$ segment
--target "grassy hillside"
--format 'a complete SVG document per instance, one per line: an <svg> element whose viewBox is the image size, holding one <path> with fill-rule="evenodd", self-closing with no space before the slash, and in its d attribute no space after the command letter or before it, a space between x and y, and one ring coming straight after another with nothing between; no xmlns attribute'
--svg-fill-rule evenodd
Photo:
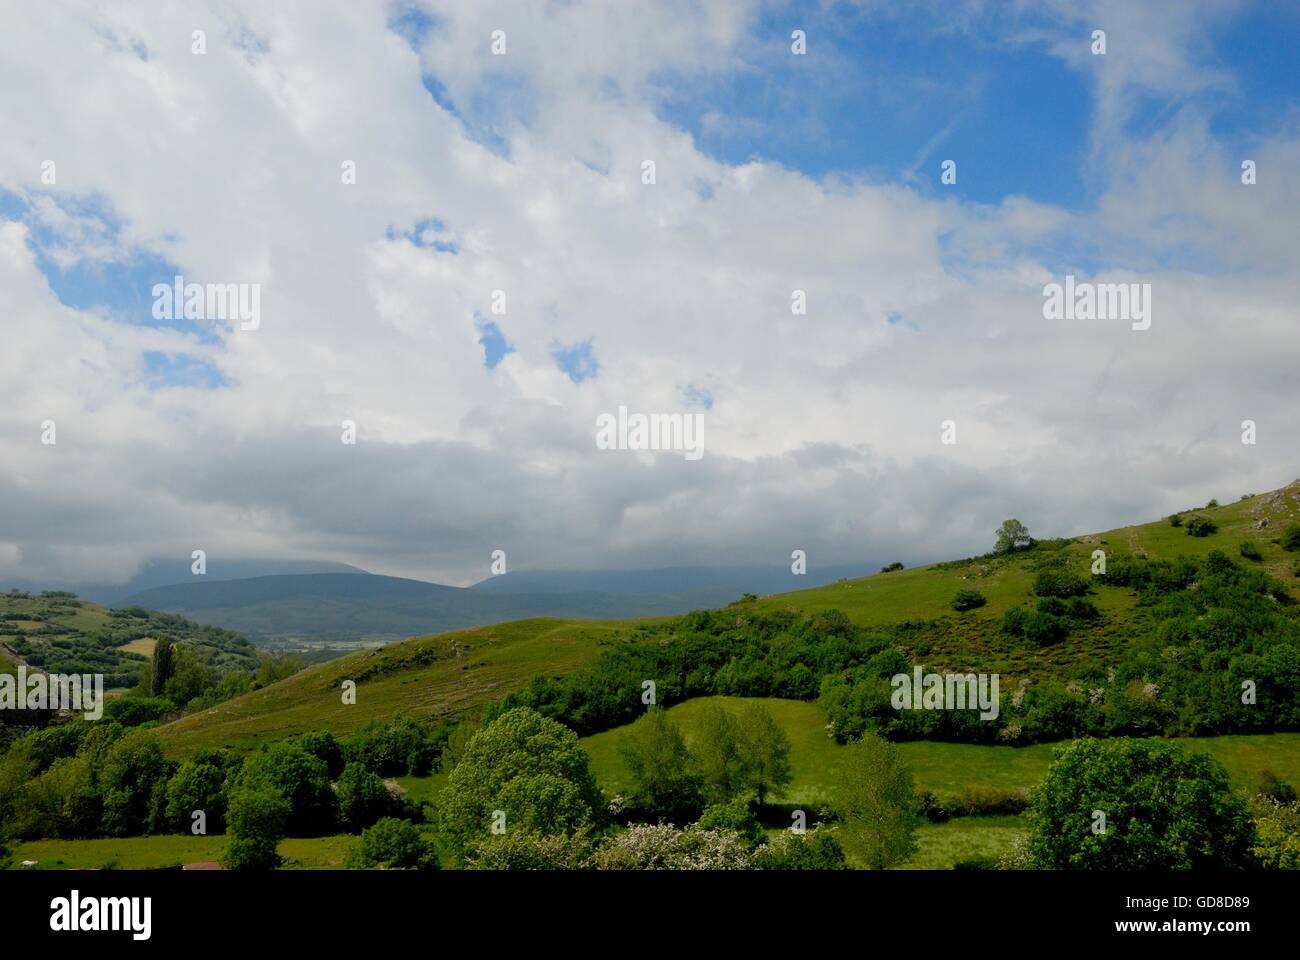
<svg viewBox="0 0 1300 960"><path fill-rule="evenodd" d="M604 646L636 633L636 621L576 621L540 618L428 636L361 652L311 667L285 680L158 728L166 750L173 755L185 755L203 747L250 747L308 731L325 729L343 735L372 720L392 717L445 718L458 716L523 685L534 673L568 672L592 660ZM342 703L342 683L349 679L356 683L356 704Z"/></svg>

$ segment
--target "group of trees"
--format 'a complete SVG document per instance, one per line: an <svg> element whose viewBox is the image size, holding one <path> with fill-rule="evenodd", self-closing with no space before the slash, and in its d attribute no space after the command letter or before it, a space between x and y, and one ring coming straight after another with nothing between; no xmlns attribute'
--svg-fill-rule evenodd
<svg viewBox="0 0 1300 960"><path fill-rule="evenodd" d="M72 839L164 833L220 833L228 827L232 837L231 861L242 867L275 865L275 845L282 836L313 836L340 831L358 832L386 817L419 820L422 810L388 789L383 778L397 773L426 772L437 753L438 733L411 719L373 723L342 742L325 732L284 740L243 756L227 751L204 750L179 763L164 757L158 737L149 730L129 730L109 720L94 723L78 720L34 732L14 742L0 761L0 835L21 839L47 837Z"/></svg>
<svg viewBox="0 0 1300 960"><path fill-rule="evenodd" d="M627 802L638 814L654 819L683 822L697 818L709 804L723 805L740 797L764 805L770 792L782 790L791 781L788 738L767 709L756 703L747 704L735 715L713 702L702 707L693 723L694 743L690 748L680 728L662 707L651 707L630 728L620 750L635 786Z"/></svg>

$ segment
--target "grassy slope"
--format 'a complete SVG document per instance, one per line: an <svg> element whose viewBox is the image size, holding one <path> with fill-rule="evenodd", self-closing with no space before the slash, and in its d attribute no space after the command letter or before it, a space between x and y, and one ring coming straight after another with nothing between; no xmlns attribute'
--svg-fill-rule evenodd
<svg viewBox="0 0 1300 960"><path fill-rule="evenodd" d="M812 614L838 608L859 626L883 626L908 621L934 621L918 634L917 656L931 669L1000 673L1004 692L1022 677L1033 680L1070 675L1074 669L1111 661L1150 614L1136 605L1136 596L1126 588L1096 586L1093 601L1104 615L1097 624L1076 628L1068 642L1041 649L1008 644L1000 634L999 623L1004 612L1014 606L1033 607L1034 565L1043 555L1033 551L1006 558L976 559L956 564L934 565L832 584L819 588L762 598L753 604L760 610L792 609ZM1285 583L1300 600L1300 582L1294 574L1300 554L1288 553L1271 540L1280 536L1285 524L1300 520L1300 485L1300 481L1282 490L1210 509L1200 508L1186 513L1203 513L1220 526L1216 535L1198 539L1164 520L1080 537L1063 548L1069 569L1081 575L1089 575L1093 550L1103 549L1110 559L1127 553L1171 560L1182 555L1201 557L1218 548L1240 563L1251 564L1237 555L1241 542L1252 540L1264 556L1257 566ZM949 603L961 588L975 589L987 597L987 606L962 614L952 612ZM1270 520L1267 529L1253 527L1259 517Z"/></svg>
<svg viewBox="0 0 1300 960"><path fill-rule="evenodd" d="M183 756L203 747L251 747L308 731L326 729L343 735L370 721L395 716L446 717L470 710L523 684L534 674L568 672L593 659L601 649L599 642L633 630L635 621L587 621L540 618L428 636L358 653L319 664L276 684L157 728L169 755ZM350 679L357 682L355 705L342 704L341 682Z"/></svg>

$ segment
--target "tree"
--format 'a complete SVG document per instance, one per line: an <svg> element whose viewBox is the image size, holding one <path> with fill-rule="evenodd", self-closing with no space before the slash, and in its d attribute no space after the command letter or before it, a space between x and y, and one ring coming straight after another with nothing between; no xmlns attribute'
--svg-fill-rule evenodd
<svg viewBox="0 0 1300 960"><path fill-rule="evenodd" d="M408 821L392 818L383 818L364 831L349 857L349 866L365 869L411 869L434 870L439 868L436 851Z"/></svg>
<svg viewBox="0 0 1300 960"><path fill-rule="evenodd" d="M166 817L170 827L187 833L192 828L194 811L204 811L207 832L214 834L221 833L224 826L227 800L225 790L226 770L215 755L202 755L183 763L167 783Z"/></svg>
<svg viewBox="0 0 1300 960"><path fill-rule="evenodd" d="M627 736L620 745L620 753L631 774L633 786L631 801L638 811L661 820L682 822L696 818L702 806L702 778L694 771L694 759L688 750L680 729L662 707L653 706L629 727Z"/></svg>
<svg viewBox="0 0 1300 960"><path fill-rule="evenodd" d="M761 703L750 703L744 707L739 718L738 731L741 749L741 774L744 783L755 792L759 805L764 804L769 791L781 789L789 785L793 777L789 759L790 747L788 738L771 714Z"/></svg>
<svg viewBox="0 0 1300 960"><path fill-rule="evenodd" d="M919 820L915 810L915 790L911 773L902 762L893 746L873 733L868 733L849 746L834 792L832 805L842 822L837 834L845 850L871 869L884 869L906 861L917 849L914 833Z"/></svg>
<svg viewBox="0 0 1300 960"><path fill-rule="evenodd" d="M360 763L353 762L346 765L337 783L340 822L350 832L358 832L384 818L393 808L393 801L382 778L368 770Z"/></svg>
<svg viewBox="0 0 1300 960"><path fill-rule="evenodd" d="M222 861L231 870L272 870L282 862L276 847L283 836L290 811L290 804L278 790L268 786L242 786L230 795L228 817L231 838Z"/></svg>
<svg viewBox="0 0 1300 960"><path fill-rule="evenodd" d="M995 553L1009 553L1021 548L1029 546L1033 541L1027 528L1019 521L1015 519L1006 519L998 529L995 547Z"/></svg>
<svg viewBox="0 0 1300 960"><path fill-rule="evenodd" d="M170 772L157 737L151 732L142 731L131 734L115 742L107 749L99 776L104 792L104 831L110 835L119 836L138 835L164 826L166 785Z"/></svg>
<svg viewBox="0 0 1300 960"><path fill-rule="evenodd" d="M319 836L332 830L337 820L337 800L331 787L326 764L293 741L282 741L246 758L238 777L239 787L265 788L273 790L285 799L291 809L284 828L291 836Z"/></svg>
<svg viewBox="0 0 1300 960"><path fill-rule="evenodd" d="M588 758L573 731L525 706L505 712L475 734L449 778L440 800L440 819L449 837L463 846L468 839L489 834L495 825L506 829L527 828L541 835L568 834L599 821L604 815L604 799L589 768Z"/></svg>
<svg viewBox="0 0 1300 960"><path fill-rule="evenodd" d="M1246 803L1232 791L1225 769L1206 753L1191 753L1168 740L1080 739L1059 750L1042 785L1032 793L1029 815L1031 827L1029 850L1035 864L1044 869L1156 870L1242 867L1250 864L1254 830Z"/></svg>
<svg viewBox="0 0 1300 960"><path fill-rule="evenodd" d="M724 802L738 795L745 786L742 752L738 725L734 717L719 704L710 701L700 710L694 725L693 750L703 782L706 796L710 803Z"/></svg>
<svg viewBox="0 0 1300 960"><path fill-rule="evenodd" d="M150 692L155 696L162 696L165 692L167 681L173 676L175 656L172 643L163 637L155 641L150 688Z"/></svg>
<svg viewBox="0 0 1300 960"><path fill-rule="evenodd" d="M1217 532L1218 528L1215 522L1201 514L1197 514L1186 520L1185 527L1188 535L1195 537L1207 537Z"/></svg>

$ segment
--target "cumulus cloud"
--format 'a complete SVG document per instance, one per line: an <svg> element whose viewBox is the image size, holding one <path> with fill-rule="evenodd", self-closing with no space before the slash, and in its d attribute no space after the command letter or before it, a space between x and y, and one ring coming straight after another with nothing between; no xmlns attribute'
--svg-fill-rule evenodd
<svg viewBox="0 0 1300 960"><path fill-rule="evenodd" d="M998 521L1015 514L1041 535L1089 532L1291 480L1295 470L1296 249L1292 243L1300 144L1293 125L1250 144L1269 178L1246 190L1237 181L1238 149L1215 138L1203 110L1178 111L1151 136L1131 137L1117 118L1126 90L1179 98L1232 87L1226 67L1206 64L1196 25L1232 13L1202 4L1158 39L1126 4L1103 5L1116 74L1095 77L1097 204L1073 210L1010 195L994 205L947 199L898 176L809 175L760 158L730 164L708 154L661 107L673 88L749 73L774 40L757 4L342 4L172 3L115 8L71 2L8 11L0 80L0 276L5 348L0 354L0 577L124 580L148 556L208 554L336 559L384 572L465 584L485 575L491 550L506 549L516 568L783 562L797 546L815 563L936 559L988 548ZM1137 334L1125 322L1045 322L1041 288L1086 258L1098 279L1152 283L1153 328ZM596 450L594 418L621 405L647 412L698 411L707 395L705 458ZM171 281L171 267L197 283L260 283L262 326L152 323L147 288ZM1063 3L1044 19L998 21L999 42L1041 44L1076 70L1095 71L1066 40L1093 20ZM116 266L100 306L71 305L58 296L58 271ZM217 386L146 375L147 355L187 357L220 373ZM588 343L595 376L570 377L555 354ZM480 337L490 319L514 349L488 369ZM1241 419L1260 422L1259 446L1239 444ZM958 27L975 31L989 14L971 4ZM339 443L342 420L357 422L357 445ZM958 444L938 443L945 419L957 422ZM57 421L58 444L39 443L45 419ZM508 55L490 53L495 29L506 30ZM791 314L792 291L806 291L808 314ZM195 29L207 31L207 54L190 52ZM40 180L46 159L57 161L57 183ZM642 184L644 160L656 162L656 184ZM1124 43L1144 44L1139 66Z"/></svg>

